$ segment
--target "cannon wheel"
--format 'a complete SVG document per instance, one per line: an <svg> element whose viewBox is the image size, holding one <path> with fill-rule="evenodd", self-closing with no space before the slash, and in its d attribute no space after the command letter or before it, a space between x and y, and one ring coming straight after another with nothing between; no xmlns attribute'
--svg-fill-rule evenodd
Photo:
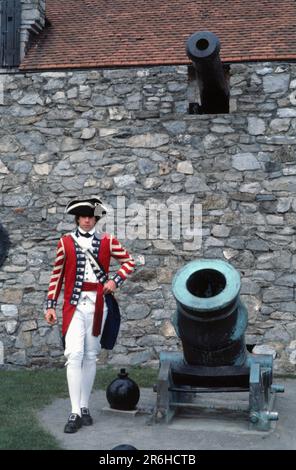
<svg viewBox="0 0 296 470"><path fill-rule="evenodd" d="M10 245L9 237L7 232L1 224L0 222L0 265L1 267L4 262L4 261L7 256Z"/></svg>

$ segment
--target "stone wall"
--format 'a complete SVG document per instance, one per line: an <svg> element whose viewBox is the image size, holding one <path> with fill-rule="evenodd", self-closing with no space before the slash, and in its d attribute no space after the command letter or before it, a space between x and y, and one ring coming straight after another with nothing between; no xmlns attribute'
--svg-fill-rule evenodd
<svg viewBox="0 0 296 470"><path fill-rule="evenodd" d="M31 34L39 34L43 29L45 25L45 0L21 0L21 6L22 10L21 17L20 44L20 56L21 62L25 55L27 49Z"/></svg>
<svg viewBox="0 0 296 470"><path fill-rule="evenodd" d="M5 264L0 268L0 343L5 366L57 365L64 363L58 327L49 328L43 318L43 303L59 235L73 229L73 218L64 215L64 208L69 199L79 194L100 194L107 203L115 208L119 197L124 195L127 206L136 203L144 205L152 201L165 204L185 202L202 205L203 244L199 250L185 249L183 240L148 239L122 240L134 255L144 254L146 262L118 292L123 318L119 341L112 353L102 354L100 360L114 364L157 364L159 352L165 349L175 350L180 346L170 321L176 305L170 289L172 276L181 265L194 258L224 258L233 264L242 274L241 296L249 310L248 343L268 346L277 353L276 371L295 372L296 354L295 284L296 174L295 148L296 144L296 64L259 63L231 66L231 112L226 115L187 115L187 66L146 68L33 73L4 75L4 104L0 106L0 200L1 208L0 221L10 234L12 246Z"/></svg>

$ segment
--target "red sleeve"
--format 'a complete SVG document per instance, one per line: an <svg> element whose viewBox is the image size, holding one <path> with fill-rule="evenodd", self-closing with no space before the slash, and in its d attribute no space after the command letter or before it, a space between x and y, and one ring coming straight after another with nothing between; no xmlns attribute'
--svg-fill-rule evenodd
<svg viewBox="0 0 296 470"><path fill-rule="evenodd" d="M56 257L53 269L50 280L48 292L47 297L47 303L46 308L55 308L57 303L58 298L60 293L63 281L64 275L65 251L64 245L62 239L60 239L57 246Z"/></svg>
<svg viewBox="0 0 296 470"><path fill-rule="evenodd" d="M110 252L111 256L117 260L121 265L120 269L116 273L116 274L110 278L116 283L118 288L124 281L126 279L134 272L135 268L135 261L128 252L114 236L110 236Z"/></svg>

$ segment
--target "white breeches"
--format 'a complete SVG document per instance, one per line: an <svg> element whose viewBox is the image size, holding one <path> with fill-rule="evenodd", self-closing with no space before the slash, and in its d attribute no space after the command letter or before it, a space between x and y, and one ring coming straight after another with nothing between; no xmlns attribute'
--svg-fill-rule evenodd
<svg viewBox="0 0 296 470"><path fill-rule="evenodd" d="M65 337L65 356L67 360L66 364L67 368L67 378L69 391L72 407L72 413L81 414L81 408L84 407L88 408L88 403L95 377L96 371L96 358L101 349L100 344L100 336L96 337L92 335L92 329L95 304L90 298L86 297L80 300L76 309ZM104 302L104 311L101 331L103 331L104 324L107 313L107 308Z"/></svg>

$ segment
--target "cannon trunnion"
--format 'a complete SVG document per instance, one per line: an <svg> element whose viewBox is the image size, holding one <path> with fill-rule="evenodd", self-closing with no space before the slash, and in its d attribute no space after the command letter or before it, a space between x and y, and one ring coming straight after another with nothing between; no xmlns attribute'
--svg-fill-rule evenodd
<svg viewBox="0 0 296 470"><path fill-rule="evenodd" d="M201 407L194 399L201 393L238 392L249 392L249 417L250 427L262 431L268 431L272 421L278 419L277 412L272 411L276 393L284 391L283 387L272 385L273 359L272 355L255 355L248 352L245 343L244 335L247 325L247 310L239 298L240 284L240 274L228 263L221 260L197 260L189 263L179 270L174 277L172 287L177 306L173 321L176 331L182 342L183 353L173 352L161 352L160 357L160 367L158 381L155 387L157 398L154 417L156 421L164 419L169 422L178 411L184 409Z"/></svg>

